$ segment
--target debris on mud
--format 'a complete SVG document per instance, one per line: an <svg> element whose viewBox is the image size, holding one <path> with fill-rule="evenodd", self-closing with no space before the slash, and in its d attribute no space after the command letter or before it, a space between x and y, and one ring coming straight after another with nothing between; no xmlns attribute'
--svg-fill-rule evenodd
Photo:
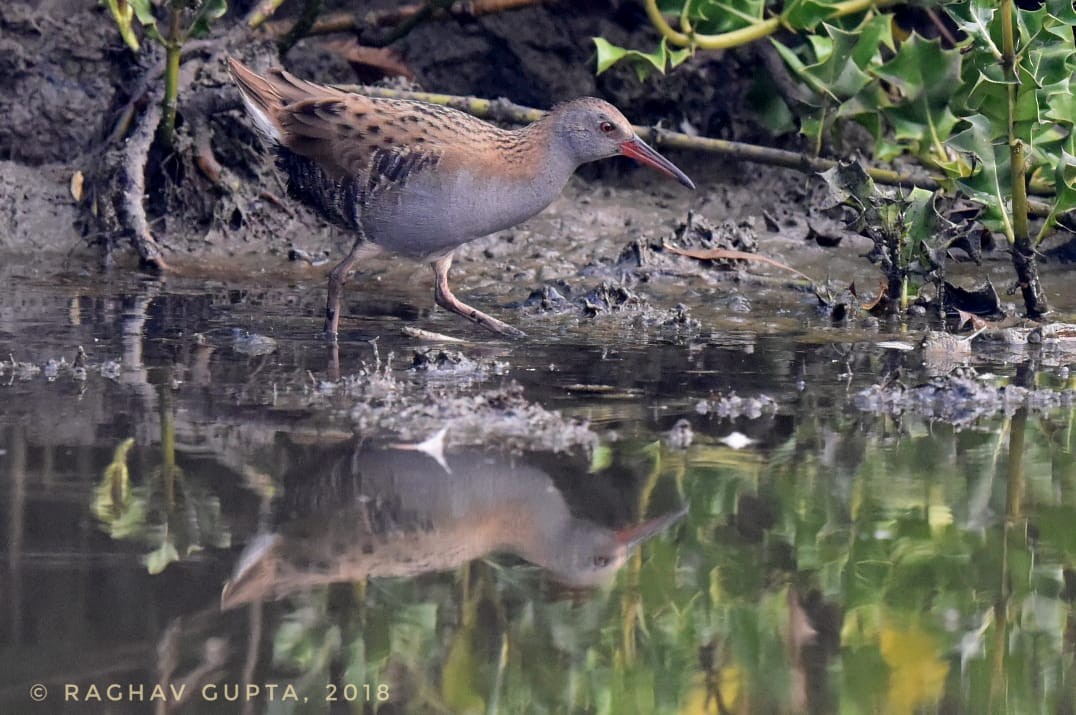
<svg viewBox="0 0 1076 715"><path fill-rule="evenodd" d="M665 435L665 443L670 447L674 449L685 449L689 447L694 440L694 432L690 422L686 419L680 419L674 425Z"/></svg>
<svg viewBox="0 0 1076 715"><path fill-rule="evenodd" d="M716 225L706 218L693 211L688 211L687 217L676 226L670 238L655 241L635 240L625 246L613 264L613 268L619 273L628 272L634 277L643 280L654 274L707 276L715 271L728 272L742 266L742 262L722 258L713 260L693 258L688 254L692 251L712 251L716 249L753 253L757 251L758 244L757 231L754 217L737 222L726 221ZM583 270L591 274L601 274L600 266L590 266Z"/></svg>
<svg viewBox="0 0 1076 715"><path fill-rule="evenodd" d="M987 383L972 368L961 368L948 375L934 378L923 385L911 387L896 384L871 386L854 395L853 404L860 410L876 414L889 414L895 416L910 414L959 426L969 425L979 419L993 416L1000 413L1009 416L1022 408L1038 411L1072 405L1076 399L1076 391L1026 388L1014 385L995 386Z"/></svg>
<svg viewBox="0 0 1076 715"><path fill-rule="evenodd" d="M450 446L473 445L492 445L512 451L540 450L560 452L579 447L590 449L597 445L598 437L584 420L566 418L526 399L523 387L512 380L497 388L479 391L467 388L473 381L459 379L430 381L399 378L393 374L391 355L383 367L379 364L335 381L323 381L316 387L318 396L345 407L357 435L375 438L391 437L403 441L420 441L447 427L446 443ZM421 371L447 369L461 356L449 352L431 351L431 355L415 358L426 366ZM464 357L457 365L478 365L477 371L497 369ZM491 365L503 367L503 363L492 361Z"/></svg>
<svg viewBox="0 0 1076 715"><path fill-rule="evenodd" d="M83 348L79 347L73 360L69 362L65 356L50 358L39 364L34 362L20 361L9 355L8 360L0 360L0 387L3 383L10 384L32 380L40 376L50 383L69 379L74 382L84 382L90 373L97 373L106 379L117 380L121 370L119 361L107 360L101 363L91 362Z"/></svg>
<svg viewBox="0 0 1076 715"><path fill-rule="evenodd" d="M459 394L450 390L425 392L413 402L400 404L386 410L372 404L360 402L353 407L351 415L356 431L364 434L374 431L391 432L403 440L419 440L447 426L446 442L450 445L496 445L500 448L517 451L532 450L566 451L576 447L592 448L597 445L598 438L585 421L565 418L534 403L527 401L519 384L511 382L504 387L475 394Z"/></svg>
<svg viewBox="0 0 1076 715"><path fill-rule="evenodd" d="M941 298L946 310L951 311L959 311L976 316L994 319L1005 317L1005 311L997 291L988 279L983 285L972 289L966 289L952 284L947 281L942 282Z"/></svg>
<svg viewBox="0 0 1076 715"><path fill-rule="evenodd" d="M729 419L745 417L749 419L757 419L766 414L772 414L776 412L777 404L775 400L764 393L753 397L741 397L734 392L730 392L724 395L714 395L707 399L700 400L695 406L696 413L703 415L713 415L717 417Z"/></svg>
<svg viewBox="0 0 1076 715"><path fill-rule="evenodd" d="M411 369L431 377L442 377L456 381L463 379L474 381L481 381L493 376L505 375L509 367L507 362L498 360L478 361L470 358L461 351L435 348L414 350Z"/></svg>
<svg viewBox="0 0 1076 715"><path fill-rule="evenodd" d="M237 353L253 357L271 354L277 350L277 341L270 337L235 328L233 332L232 349Z"/></svg>
<svg viewBox="0 0 1076 715"><path fill-rule="evenodd" d="M677 304L671 308L655 307L644 297L618 281L605 280L584 293L566 281L559 281L554 285L547 285L533 291L520 307L526 314L555 316L574 315L581 319L608 319L624 321L636 326L670 328L691 333L699 332L702 323L690 316L688 309L684 304ZM575 299L569 298L564 295L580 294Z"/></svg>

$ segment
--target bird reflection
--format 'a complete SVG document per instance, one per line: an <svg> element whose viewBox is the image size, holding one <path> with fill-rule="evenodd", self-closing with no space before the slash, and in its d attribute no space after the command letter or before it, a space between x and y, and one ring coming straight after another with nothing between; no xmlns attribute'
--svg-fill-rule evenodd
<svg viewBox="0 0 1076 715"><path fill-rule="evenodd" d="M608 583L636 545L682 518L687 508L615 530L573 514L548 473L512 457L473 450L445 456L443 464L423 452L390 450L357 450L322 477L286 488L283 503L284 520L279 529L256 537L244 551L222 594L223 609L254 601L279 599L294 592L329 583L358 581L370 577L410 577L433 571L444 571L495 552L512 554L547 570L555 580L571 588Z"/></svg>

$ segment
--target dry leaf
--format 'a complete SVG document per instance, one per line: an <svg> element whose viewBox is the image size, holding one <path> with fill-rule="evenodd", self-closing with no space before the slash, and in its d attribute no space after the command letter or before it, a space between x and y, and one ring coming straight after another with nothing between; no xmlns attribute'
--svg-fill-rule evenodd
<svg viewBox="0 0 1076 715"><path fill-rule="evenodd" d="M73 174L70 181L70 192L76 202L81 201L83 193L84 179L84 175L80 170L76 170Z"/></svg>

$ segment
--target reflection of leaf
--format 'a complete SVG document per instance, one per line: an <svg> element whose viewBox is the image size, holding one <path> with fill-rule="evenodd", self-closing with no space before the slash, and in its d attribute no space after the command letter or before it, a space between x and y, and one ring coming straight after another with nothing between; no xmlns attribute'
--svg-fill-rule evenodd
<svg viewBox="0 0 1076 715"><path fill-rule="evenodd" d="M948 663L942 660L939 644L933 636L916 624L902 624L902 629L887 625L883 627L880 636L880 649L883 658L890 669L889 684L887 695L888 713L914 713L924 706L935 703L940 699L948 672Z"/></svg>
<svg viewBox="0 0 1076 715"><path fill-rule="evenodd" d="M180 557L178 552L171 540L166 539L159 548L148 554L144 557L144 561L150 574L155 575L162 573L169 564L178 561Z"/></svg>
<svg viewBox="0 0 1076 715"><path fill-rule="evenodd" d="M613 464L613 450L606 444L598 444L594 449L591 458L590 466L587 472L595 474L605 470Z"/></svg>

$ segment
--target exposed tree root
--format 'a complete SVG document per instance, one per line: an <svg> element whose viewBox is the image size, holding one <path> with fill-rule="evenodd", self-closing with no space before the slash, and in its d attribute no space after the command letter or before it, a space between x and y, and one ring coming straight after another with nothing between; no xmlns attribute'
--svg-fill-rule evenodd
<svg viewBox="0 0 1076 715"><path fill-rule="evenodd" d="M120 193L118 197L120 219L130 233L130 239L143 265L162 271L168 269L162 250L150 232L143 201L145 193L145 172L149 152L162 117L162 109L159 101L151 101L124 147L119 182Z"/></svg>
<svg viewBox="0 0 1076 715"><path fill-rule="evenodd" d="M106 145L91 175L88 207L92 213L91 222L99 235L105 236L106 260L110 260L113 243L107 237L125 235L129 238L143 265L161 271L169 269L162 250L151 234L143 202L145 191L145 172L149 153L162 117L161 89L147 91L148 102L142 114L132 119L134 129L122 145Z"/></svg>

